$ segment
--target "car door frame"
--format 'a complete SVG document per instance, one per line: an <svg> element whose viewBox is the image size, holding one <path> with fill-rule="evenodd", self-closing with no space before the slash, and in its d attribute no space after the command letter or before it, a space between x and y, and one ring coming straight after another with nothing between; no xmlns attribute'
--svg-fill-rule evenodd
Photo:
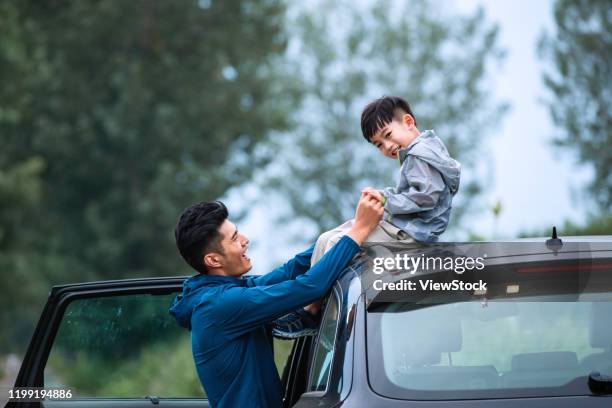
<svg viewBox="0 0 612 408"><path fill-rule="evenodd" d="M67 306L74 300L87 298L137 294L168 294L181 292L183 283L186 277L166 277L164 278L151 278L116 280L55 286L51 290L47 301L31 339L15 382L15 387L44 387L44 369ZM18 403L9 402L5 407L41 407L40 402ZM202 404L207 399L197 398L180 400L185 401L192 400ZM149 397L150 403L155 404L154 397ZM123 398L109 398L113 400L126 400ZM110 401L106 397L96 399Z"/></svg>
<svg viewBox="0 0 612 408"><path fill-rule="evenodd" d="M364 267L363 263L357 262L349 267L332 289L325 300L334 295L337 299L339 312L337 328L335 334L335 346L326 391L307 391L310 379L316 346L316 342L320 335L320 328L316 336L299 338L294 345L283 377L283 381L285 385L284 408L297 407L307 407L334 406L345 399L350 392L352 385L355 331L357 304L360 300L361 290L360 280L358 276L359 270ZM329 305L326 300L325 308Z"/></svg>

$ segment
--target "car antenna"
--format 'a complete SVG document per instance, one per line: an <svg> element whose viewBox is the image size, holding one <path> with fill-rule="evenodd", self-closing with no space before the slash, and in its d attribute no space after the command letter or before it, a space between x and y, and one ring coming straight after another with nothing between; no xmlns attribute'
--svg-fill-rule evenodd
<svg viewBox="0 0 612 408"><path fill-rule="evenodd" d="M548 249L552 250L555 254L562 248L563 244L562 240L558 238L556 226L553 226L552 235L551 239L546 240L546 245Z"/></svg>

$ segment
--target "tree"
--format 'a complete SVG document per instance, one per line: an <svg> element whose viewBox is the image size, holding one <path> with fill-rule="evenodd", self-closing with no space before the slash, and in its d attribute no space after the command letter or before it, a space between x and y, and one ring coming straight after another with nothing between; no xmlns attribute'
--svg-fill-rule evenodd
<svg viewBox="0 0 612 408"><path fill-rule="evenodd" d="M0 89L0 173L12 174L34 158L39 163L29 179L39 187L38 198L30 200L35 209L26 210L16 200L10 211L22 214L20 228L12 228L11 247L1 254L4 271L10 271L21 286L16 293L34 285L48 291L50 284L100 279L188 273L174 249L172 231L180 210L192 202L221 197L226 191L251 179L252 169L270 161L270 150L258 147L265 144L273 131L287 130L290 125L288 113L299 96L283 64L287 40L284 28L284 3L277 1L172 2L143 0L124 2L9 1L0 3L0 75L3 85ZM2 316L14 316L23 304L39 304L45 299L26 295L2 310ZM24 341L8 326L0 347ZM2 218L1 230L11 229L10 220ZM15 261L17 252L28 254L18 266Z"/></svg>
<svg viewBox="0 0 612 408"><path fill-rule="evenodd" d="M598 216L590 215L582 226L568 219L565 220L562 225L558 225L558 233L561 239L565 236L581 236L604 235L608 235L612 233L612 215L608 214L604 214ZM539 236L546 237L551 235L551 230L550 228L546 230L524 231L519 234L520 237L537 237Z"/></svg>
<svg viewBox="0 0 612 408"><path fill-rule="evenodd" d="M397 173L397 164L380 156L362 137L359 122L361 109L369 101L384 94L403 96L412 105L420 130L435 128L452 153L463 164L462 185L456 202L453 218L457 223L467 210L479 208L473 200L484 184L475 178L473 169L488 164L483 149L485 137L506 109L506 105L492 102L487 88L486 73L489 66L504 56L497 43L497 27L487 22L481 9L470 17L450 16L440 12L431 1L392 2L383 0L366 5L349 2L321 2L297 11L291 41L294 58L300 62L300 76L305 95L302 107L296 114L297 130L278 141L282 154L268 170L266 182L287 204L287 212L282 221L290 219L316 226L314 234L350 218L361 188L367 185L381 187L395 184L394 177ZM302 239L312 239L301 231Z"/></svg>
<svg viewBox="0 0 612 408"><path fill-rule="evenodd" d="M554 71L543 74L544 82L552 97L547 102L553 123L560 128L560 133L555 140L556 144L566 149L576 150L580 163L591 165L594 171L594 177L588 189L597 208L603 215L609 214L612 204L612 110L612 89L609 84L612 73L612 60L609 53L612 48L612 13L609 0L581 0L577 1L559 0L555 3L554 16L557 32L553 35L546 33L541 38L539 47L541 55L554 64Z"/></svg>

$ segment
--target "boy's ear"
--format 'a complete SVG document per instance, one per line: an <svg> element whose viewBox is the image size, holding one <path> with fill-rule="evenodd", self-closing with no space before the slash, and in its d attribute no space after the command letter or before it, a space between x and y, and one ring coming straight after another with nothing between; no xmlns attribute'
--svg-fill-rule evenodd
<svg viewBox="0 0 612 408"><path fill-rule="evenodd" d="M415 126L415 121L411 114L405 113L402 118L403 122L406 126L411 127Z"/></svg>
<svg viewBox="0 0 612 408"><path fill-rule="evenodd" d="M203 259L203 264L208 268L217 268L221 266L220 259L219 255L217 253L211 252L207 254L206 254Z"/></svg>

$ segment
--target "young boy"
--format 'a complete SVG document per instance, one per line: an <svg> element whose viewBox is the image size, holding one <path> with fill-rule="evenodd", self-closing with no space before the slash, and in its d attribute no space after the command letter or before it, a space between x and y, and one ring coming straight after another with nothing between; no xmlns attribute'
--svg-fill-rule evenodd
<svg viewBox="0 0 612 408"><path fill-rule="evenodd" d="M445 146L433 130L419 131L411 108L403 98L392 96L386 96L369 103L364 109L361 116L361 125L363 137L377 148L384 156L398 161L400 168L399 182L396 187L388 187L382 190L368 188L364 190L380 199L384 204L385 216L376 229L371 233L366 242L389 242L393 241L435 243L447 227L450 215L452 199L459 187L461 165L450 156ZM318 312L320 304L316 302L300 310L285 316L277 321L274 329L275 335L282 337L294 337L314 332L312 315ZM312 266L352 227L353 219L323 234L318 238L311 260Z"/></svg>
<svg viewBox="0 0 612 408"><path fill-rule="evenodd" d="M397 160L400 165L400 177L396 188L388 187L379 191L369 188L365 189L381 198L385 209L385 218L368 238L368 242L385 242L401 240L407 242L415 241L429 243L437 241L448 225L452 200L458 189L460 180L460 163L451 158L445 146L433 130L419 131L412 110L406 101L399 97L386 96L372 102L365 107L361 116L361 125L363 137L372 144L386 157ZM320 235L311 262L313 264L342 237L352 224L352 220Z"/></svg>

